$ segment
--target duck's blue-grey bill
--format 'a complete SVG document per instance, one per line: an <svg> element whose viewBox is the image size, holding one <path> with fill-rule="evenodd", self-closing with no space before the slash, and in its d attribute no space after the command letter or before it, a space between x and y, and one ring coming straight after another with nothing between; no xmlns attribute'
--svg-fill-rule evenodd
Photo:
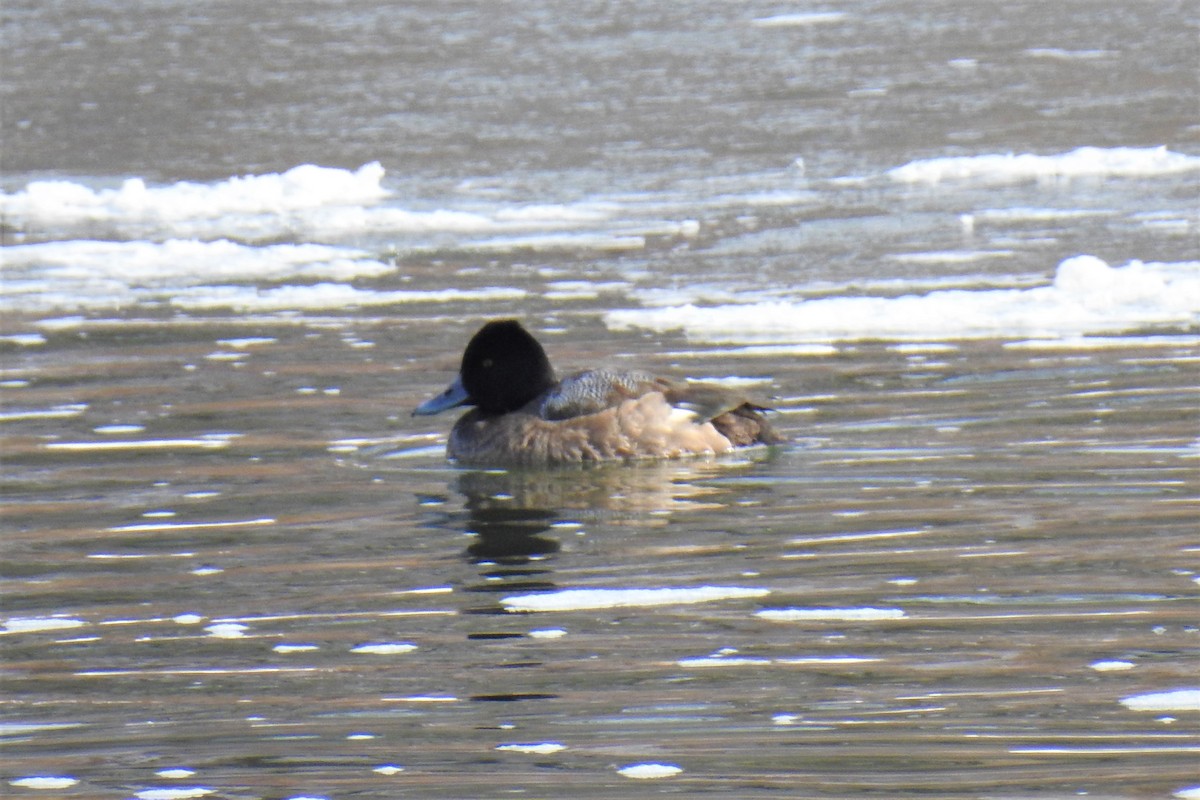
<svg viewBox="0 0 1200 800"><path fill-rule="evenodd" d="M454 380L448 388L441 394L422 403L413 410L413 415L433 415L452 408L467 404L471 399L463 387L460 376Z"/></svg>

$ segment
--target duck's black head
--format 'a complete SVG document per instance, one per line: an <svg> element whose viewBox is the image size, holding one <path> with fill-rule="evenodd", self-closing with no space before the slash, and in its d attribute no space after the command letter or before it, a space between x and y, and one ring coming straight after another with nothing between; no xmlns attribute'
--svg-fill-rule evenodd
<svg viewBox="0 0 1200 800"><path fill-rule="evenodd" d="M475 334L465 349L460 369L460 378L470 400L486 415L504 414L520 408L555 384L554 372L542 347L516 320L499 320L488 323Z"/></svg>

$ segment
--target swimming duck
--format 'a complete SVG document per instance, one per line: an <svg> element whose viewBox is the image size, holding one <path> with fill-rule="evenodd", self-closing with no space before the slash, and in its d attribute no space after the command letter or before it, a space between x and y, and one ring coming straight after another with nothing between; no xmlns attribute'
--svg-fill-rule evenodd
<svg viewBox="0 0 1200 800"><path fill-rule="evenodd" d="M768 410L721 386L670 379L639 371L586 370L558 381L541 344L514 319L488 322L472 337L463 354L459 375L443 393L417 406L413 415L429 415L460 406L475 406L454 424L447 447L448 457L467 464L530 465L625 459L666 458L725 453L742 446L785 442L761 413Z"/></svg>

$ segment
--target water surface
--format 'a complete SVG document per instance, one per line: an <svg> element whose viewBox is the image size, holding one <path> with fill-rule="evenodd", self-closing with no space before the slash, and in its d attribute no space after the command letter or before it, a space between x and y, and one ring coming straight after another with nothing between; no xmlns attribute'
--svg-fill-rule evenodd
<svg viewBox="0 0 1200 800"><path fill-rule="evenodd" d="M0 785L12 796L112 798L813 797L1194 797L1200 789L1200 539L1200 287L1194 9L1182 2L729 4L291 4L55 3L6 2L0 305L4 689ZM451 380L463 345L485 318L520 316L564 372L605 363L730 382L771 406L792 444L717 459L524 471L460 469L443 458L451 416L413 419L409 411Z"/></svg>

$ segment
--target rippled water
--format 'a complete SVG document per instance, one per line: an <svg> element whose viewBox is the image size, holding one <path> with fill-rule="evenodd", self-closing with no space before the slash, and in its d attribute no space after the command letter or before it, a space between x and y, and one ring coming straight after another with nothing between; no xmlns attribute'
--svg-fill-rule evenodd
<svg viewBox="0 0 1200 800"><path fill-rule="evenodd" d="M148 3L135 16L118 3L6 2L0 380L4 506L0 787L12 796L112 798L683 797L1200 797L1200 333L1193 9L1183 3L867 3L798 8L759 3L449 5ZM605 363L733 382L772 406L793 444L722 459L522 471L460 469L443 458L450 418L411 418L410 409L445 386L472 331L492 316L522 316L563 371ZM339 171L287 173L303 163Z"/></svg>
<svg viewBox="0 0 1200 800"><path fill-rule="evenodd" d="M1152 337L1091 351L1045 344L1015 347L989 343L913 351L881 344L845 347L834 357L753 361L797 445L726 460L520 472L462 470L445 465L437 423L411 424L406 409L441 383L424 365L442 348L432 328L350 320L336 327L256 325L238 360L219 358L213 328L88 329L22 358L27 408L46 411L6 425L6 774L76 776L80 796L116 797L159 785L212 788L216 796L498 796L512 792L640 797L647 789L616 771L640 763L674 764L673 791L743 795L1162 796L1196 781L1197 538L1195 342ZM697 596L563 596L567 609L521 612L520 597L573 590L694 589L744 589ZM687 364L699 374L748 363L691 348ZM1131 708L1128 698L1192 688L1158 708ZM626 339L627 351L658 367L671 359ZM154 777L170 767L196 771L185 780ZM569 347L582 355L601 348L576 338Z"/></svg>

